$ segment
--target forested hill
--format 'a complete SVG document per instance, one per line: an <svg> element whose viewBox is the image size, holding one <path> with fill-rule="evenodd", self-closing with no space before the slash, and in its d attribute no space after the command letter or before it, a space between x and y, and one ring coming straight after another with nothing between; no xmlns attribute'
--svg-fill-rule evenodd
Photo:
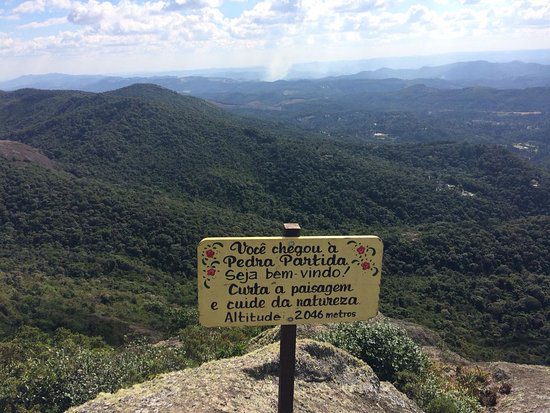
<svg viewBox="0 0 550 413"><path fill-rule="evenodd" d="M439 330L452 347L471 356L547 363L549 263L549 173L499 147L454 143L386 145L345 142L297 131L279 129L261 121L240 119L206 102L150 85L136 85L103 94L25 90L0 94L0 141L17 141L39 150L56 165L48 170L31 161L23 162L0 156L0 299L0 333L9 334L20 324L35 324L48 331L60 326L103 336L114 342L131 329L167 335L184 325L185 308L194 305L195 246L202 237L212 235L267 235L276 233L282 221L300 221L307 234L379 233L387 244L381 308L389 315L412 319Z"/></svg>
<svg viewBox="0 0 550 413"><path fill-rule="evenodd" d="M319 223L331 217L345 218L348 223L372 223L387 224L461 220L467 217L478 219L518 217L544 213L546 206L542 201L548 194L546 187L532 187L531 180L541 181L541 171L497 148L450 144L419 146L377 146L340 143L326 138L283 135L274 129L238 119L199 99L179 95L156 86L136 85L119 91L100 94L31 91L27 90L7 94L2 103L1 121L4 126L2 139L19 141L37 148L78 177L96 178L118 184L153 187L210 201L216 204L281 220L283 212L300 215L302 211L317 217ZM474 197L462 196L449 203L444 191L436 191L456 182L462 172L466 175L460 187L474 193ZM455 163L437 161L446 157L456 157ZM492 163L507 164L507 168L494 167ZM507 189L501 182L515 183ZM24 117L31 112L33 123ZM35 110L26 109L30 104Z"/></svg>

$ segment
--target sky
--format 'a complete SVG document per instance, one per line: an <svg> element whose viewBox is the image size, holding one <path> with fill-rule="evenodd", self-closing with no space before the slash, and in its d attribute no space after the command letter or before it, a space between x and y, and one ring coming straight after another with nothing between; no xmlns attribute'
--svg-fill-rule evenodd
<svg viewBox="0 0 550 413"><path fill-rule="evenodd" d="M550 49L550 0L430 0L426 1L404 0L97 0L0 0L0 81L23 75L56 72L76 74L96 74L137 73L224 67L267 66L271 78L283 77L293 63L372 58L378 57L423 55L464 51Z"/></svg>

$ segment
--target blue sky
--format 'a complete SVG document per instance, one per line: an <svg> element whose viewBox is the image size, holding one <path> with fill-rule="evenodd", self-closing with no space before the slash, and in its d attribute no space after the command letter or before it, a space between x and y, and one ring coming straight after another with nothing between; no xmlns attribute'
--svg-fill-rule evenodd
<svg viewBox="0 0 550 413"><path fill-rule="evenodd" d="M12 78L23 74L55 72L74 73L124 73L192 69L209 67L268 66L273 78L281 77L293 63L322 60L362 59L376 57L421 55L462 51L539 49L550 48L550 0L433 0L425 1L403 0L42 0L2 0L0 6L0 79Z"/></svg>

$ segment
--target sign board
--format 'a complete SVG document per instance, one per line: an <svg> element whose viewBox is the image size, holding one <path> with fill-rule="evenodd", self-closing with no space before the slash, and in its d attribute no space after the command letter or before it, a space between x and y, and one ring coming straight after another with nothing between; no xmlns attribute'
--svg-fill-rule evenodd
<svg viewBox="0 0 550 413"><path fill-rule="evenodd" d="M205 326L242 326L286 324L317 324L370 319L376 315L378 307L383 246L381 240L375 236L328 236L324 237L289 237L207 238L202 240L198 247L198 291L200 323Z"/></svg>

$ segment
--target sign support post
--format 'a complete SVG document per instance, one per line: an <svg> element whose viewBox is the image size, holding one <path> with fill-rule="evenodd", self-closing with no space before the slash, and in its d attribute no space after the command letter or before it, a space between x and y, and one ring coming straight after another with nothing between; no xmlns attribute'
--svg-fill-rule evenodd
<svg viewBox="0 0 550 413"><path fill-rule="evenodd" d="M280 329L280 352L279 375L278 408L278 413L293 413L294 388L295 368L296 336L296 324L283 324ZM295 223L285 223L283 226L283 237L299 237L301 229L299 224Z"/></svg>

